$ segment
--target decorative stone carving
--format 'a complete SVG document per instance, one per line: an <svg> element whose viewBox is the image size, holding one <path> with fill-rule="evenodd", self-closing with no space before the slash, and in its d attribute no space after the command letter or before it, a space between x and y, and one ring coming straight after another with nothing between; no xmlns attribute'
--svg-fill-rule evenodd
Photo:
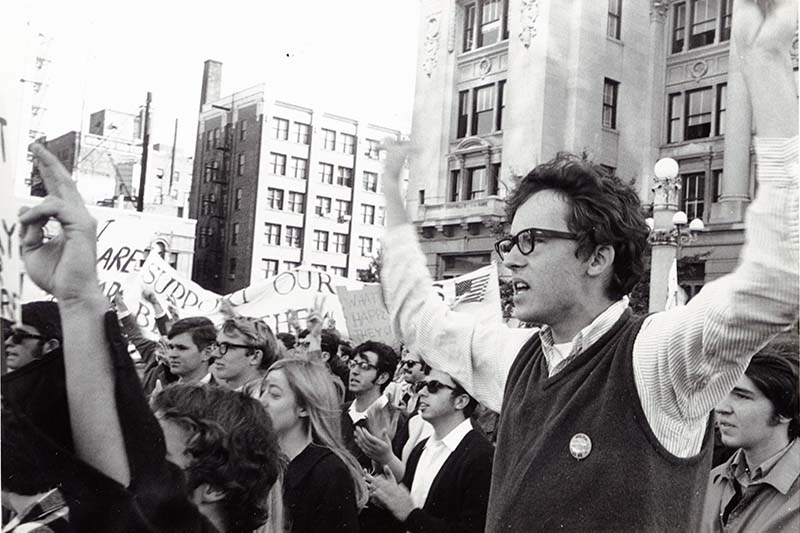
<svg viewBox="0 0 800 533"><path fill-rule="evenodd" d="M425 57L423 63L423 69L427 76L430 77L437 64L440 30L440 22L438 16L432 16L428 18L425 33L425 44L424 42Z"/></svg>
<svg viewBox="0 0 800 533"><path fill-rule="evenodd" d="M709 68L707 61L699 60L694 63L690 68L690 74L698 84L707 73Z"/></svg>
<svg viewBox="0 0 800 533"><path fill-rule="evenodd" d="M651 3L650 12L651 20L660 22L664 22L669 9L669 4L668 0L652 0Z"/></svg>
<svg viewBox="0 0 800 533"><path fill-rule="evenodd" d="M790 51L792 59L797 60L798 58L798 34L796 31L792 44L791 51Z"/></svg>
<svg viewBox="0 0 800 533"><path fill-rule="evenodd" d="M491 72L492 68L492 61L487 57L483 57L478 64L478 69L481 77L483 78Z"/></svg>
<svg viewBox="0 0 800 533"><path fill-rule="evenodd" d="M525 47L529 48L532 40L537 34L536 24L539 14L538 0L521 0L521 7L520 11L521 19L521 25L522 29L519 34L519 38Z"/></svg>

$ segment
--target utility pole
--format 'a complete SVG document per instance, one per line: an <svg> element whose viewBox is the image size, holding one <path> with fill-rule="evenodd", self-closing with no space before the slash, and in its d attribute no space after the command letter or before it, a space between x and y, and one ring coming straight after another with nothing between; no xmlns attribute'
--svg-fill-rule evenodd
<svg viewBox="0 0 800 533"><path fill-rule="evenodd" d="M174 176L174 172L176 149L177 136L178 122L178 117L175 120L173 143L171 153L171 160L169 180L169 185L168 192L171 196L172 192L173 180Z"/></svg>
<svg viewBox="0 0 800 533"><path fill-rule="evenodd" d="M137 211L141 212L143 211L146 180L148 153L150 133L149 131L150 107L152 97L152 93L148 91L146 99L143 136L143 146L141 162L141 167L139 193L137 200Z"/></svg>

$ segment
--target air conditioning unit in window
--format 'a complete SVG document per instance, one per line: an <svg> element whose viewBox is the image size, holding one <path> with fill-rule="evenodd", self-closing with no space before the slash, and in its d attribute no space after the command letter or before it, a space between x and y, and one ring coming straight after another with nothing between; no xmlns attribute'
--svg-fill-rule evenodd
<svg viewBox="0 0 800 533"><path fill-rule="evenodd" d="M349 215L339 215L337 219L337 222L340 223L345 223L350 221L351 220L351 216Z"/></svg>

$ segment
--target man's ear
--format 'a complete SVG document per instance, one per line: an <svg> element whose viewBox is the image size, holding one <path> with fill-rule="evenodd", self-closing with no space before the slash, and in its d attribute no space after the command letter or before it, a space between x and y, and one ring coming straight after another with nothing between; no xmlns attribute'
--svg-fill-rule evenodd
<svg viewBox="0 0 800 533"><path fill-rule="evenodd" d="M43 344L42 349L42 354L46 354L51 352L57 349L61 346L61 342L57 339L49 339Z"/></svg>
<svg viewBox="0 0 800 533"><path fill-rule="evenodd" d="M588 262L587 273L590 277L596 277L612 270L615 257L615 251L613 246L607 244L605 245L597 245Z"/></svg>
<svg viewBox="0 0 800 533"><path fill-rule="evenodd" d="M202 360L208 362L211 357L211 355L213 351L213 344L210 344L204 348L201 352L201 358Z"/></svg>
<svg viewBox="0 0 800 533"><path fill-rule="evenodd" d="M383 372L377 377L376 382L379 386L385 383L389 380L391 379L391 375L387 372Z"/></svg>
<svg viewBox="0 0 800 533"><path fill-rule="evenodd" d="M207 483L201 483L193 492L193 496L196 504L212 504L220 501L224 499L226 495L224 491L218 489L211 486Z"/></svg>
<svg viewBox="0 0 800 533"><path fill-rule="evenodd" d="M259 366L261 363L263 356L263 351L260 349L255 349L251 355L251 366Z"/></svg>
<svg viewBox="0 0 800 533"><path fill-rule="evenodd" d="M470 400L468 394L461 393L456 396L454 400L454 407L458 410L464 410L468 405Z"/></svg>
<svg viewBox="0 0 800 533"><path fill-rule="evenodd" d="M331 356L330 356L329 352L325 351L321 351L321 358L323 362L327 362L329 360Z"/></svg>

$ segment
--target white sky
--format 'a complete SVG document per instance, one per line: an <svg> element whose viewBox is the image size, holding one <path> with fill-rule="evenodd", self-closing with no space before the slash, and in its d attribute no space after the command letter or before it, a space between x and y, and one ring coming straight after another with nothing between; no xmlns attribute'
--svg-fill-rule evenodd
<svg viewBox="0 0 800 533"><path fill-rule="evenodd" d="M178 147L193 153L203 65L206 58L223 62L222 96L264 82L283 100L303 105L317 105L326 111L355 118L362 117L374 123L409 132L415 79L419 0L219 0L215 1L137 0L123 2L112 0L40 0L25 5L32 29L52 37L43 129L52 138L80 127L82 104L85 100L84 126L87 131L89 113L105 108L135 113L149 91L153 93L154 121L151 140L171 145L174 119L179 118Z"/></svg>

